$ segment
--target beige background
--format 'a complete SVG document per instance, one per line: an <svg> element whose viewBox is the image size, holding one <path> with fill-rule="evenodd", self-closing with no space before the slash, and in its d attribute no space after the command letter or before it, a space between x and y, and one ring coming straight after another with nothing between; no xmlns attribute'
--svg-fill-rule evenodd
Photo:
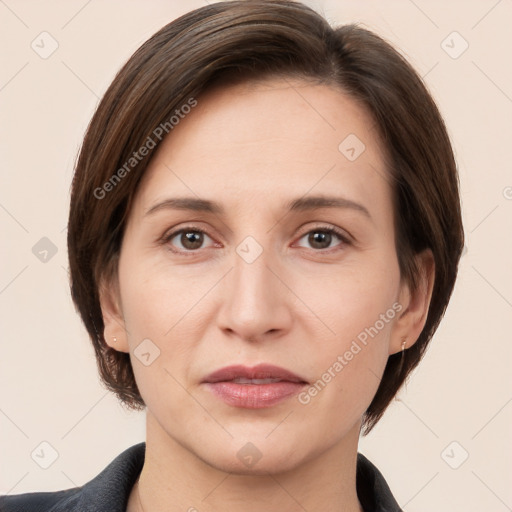
<svg viewBox="0 0 512 512"><path fill-rule="evenodd" d="M144 414L127 412L99 385L92 348L70 300L67 281L66 229L69 189L75 155L93 109L120 66L146 38L180 14L205 4L201 1L32 1L0 0L2 60L0 64L1 152L0 214L2 262L0 278L1 351L0 362L0 493L13 493L70 488L87 482L127 447L145 439ZM500 511L512 510L511 464L512 444L512 389L510 376L512 292L512 194L511 151L512 75L510 65L512 6L510 0L454 1L399 0L386 1L308 1L334 23L358 21L393 42L420 72L441 108L452 138L460 170L467 249L461 263L459 280L449 310L423 362L373 433L361 441L360 448L381 470L405 512ZM42 469L30 455L45 440L58 452L58 457L48 469ZM45 236L56 246L57 253L42 263L31 250ZM55 39L59 48L44 60L31 47L32 41L40 45L43 37L47 51ZM452 58L464 48L465 40L470 46L457 58Z"/></svg>

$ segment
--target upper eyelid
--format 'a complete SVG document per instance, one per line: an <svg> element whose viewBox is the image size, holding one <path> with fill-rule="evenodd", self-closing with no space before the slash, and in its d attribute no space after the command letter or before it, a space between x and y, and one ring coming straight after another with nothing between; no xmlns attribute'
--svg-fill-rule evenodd
<svg viewBox="0 0 512 512"><path fill-rule="evenodd" d="M185 231L194 231L201 232L212 238L212 237L207 229L198 226L190 225L185 225L184 227L172 228L164 232L163 236L160 238L164 241L169 240L173 238L177 235Z"/></svg>

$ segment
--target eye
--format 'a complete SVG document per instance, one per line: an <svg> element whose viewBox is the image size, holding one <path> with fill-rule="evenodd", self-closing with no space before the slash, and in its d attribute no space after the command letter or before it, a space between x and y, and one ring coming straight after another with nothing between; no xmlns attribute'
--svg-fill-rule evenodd
<svg viewBox="0 0 512 512"><path fill-rule="evenodd" d="M210 236L202 229L192 226L187 226L178 230L174 231L163 237L163 242L171 246L171 251L179 253L192 253L204 248L204 244L207 238L212 242L209 246L214 246L215 244ZM350 244L350 240L342 231L330 226L321 226L306 232L299 240L299 245L303 247L300 243L304 238L311 248L319 251L336 248L336 247ZM342 243L332 245L337 240Z"/></svg>
<svg viewBox="0 0 512 512"><path fill-rule="evenodd" d="M308 244L314 249L323 250L332 248L336 246L331 245L336 239L342 243L337 246L346 245L350 243L349 238L341 231L332 227L327 227L319 227L309 231L301 237L299 241L305 239Z"/></svg>
<svg viewBox="0 0 512 512"><path fill-rule="evenodd" d="M192 226L187 226L169 234L164 237L164 242L169 244L173 247L177 247L178 251L175 252L192 252L202 248L205 238L212 240L206 233L205 231Z"/></svg>

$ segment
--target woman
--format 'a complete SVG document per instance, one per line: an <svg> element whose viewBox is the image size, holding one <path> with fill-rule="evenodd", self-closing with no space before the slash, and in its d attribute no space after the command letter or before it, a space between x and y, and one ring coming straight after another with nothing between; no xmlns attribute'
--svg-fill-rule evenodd
<svg viewBox="0 0 512 512"><path fill-rule="evenodd" d="M357 450L359 435L370 432L411 371L417 366L446 309L455 281L463 243L456 164L442 118L418 75L394 49L376 35L351 24L332 29L323 18L302 4L283 0L219 2L190 12L161 29L132 56L113 81L89 125L75 169L68 229L72 297L92 339L102 380L129 407L146 410L147 440L124 451L96 478L79 489L1 497L2 510L215 511L289 510L396 511L401 510L379 470Z"/></svg>

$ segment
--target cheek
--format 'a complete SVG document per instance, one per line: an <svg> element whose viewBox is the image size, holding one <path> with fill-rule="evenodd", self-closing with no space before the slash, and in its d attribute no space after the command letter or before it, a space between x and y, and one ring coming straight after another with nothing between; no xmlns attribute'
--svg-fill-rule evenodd
<svg viewBox="0 0 512 512"><path fill-rule="evenodd" d="M382 256L370 259L363 265L344 269L321 282L322 286L316 294L304 284L304 296L306 301L330 329L323 328L323 335L318 337L319 328L317 328L317 349L310 352L309 368L319 378L303 395L302 403L330 403L329 409L345 414L350 410L356 416L362 414L371 401L377 389L388 358L390 334L402 307L397 302L400 279L398 264L394 252L390 250L388 258Z"/></svg>
<svg viewBox="0 0 512 512"><path fill-rule="evenodd" d="M152 337L162 341L167 338L173 336L173 332L187 323L188 313L201 299L207 291L209 286L209 276L198 272L185 274L182 270L169 264L162 252L155 252L154 256L147 257L135 247L127 247L120 261L119 269L123 310L128 330L134 342L136 336Z"/></svg>
<svg viewBox="0 0 512 512"><path fill-rule="evenodd" d="M119 265L119 275L124 318L127 331L134 373L143 397L155 395L147 387L160 383L165 386L169 384L171 374L181 382L186 378L186 371L194 361L194 356L208 326L207 308L209 303L207 293L218 280L218 276L195 272L185 276L170 265L163 263L161 258L157 259L134 257L127 250ZM150 353L150 361L154 356L154 362L146 366L144 358L139 358L141 352Z"/></svg>
<svg viewBox="0 0 512 512"><path fill-rule="evenodd" d="M328 417L330 426L326 427L334 435L338 435L342 426L362 416L374 397L379 385L388 357L389 337L395 311L392 307L370 310L360 303L360 308L352 306L339 314L336 326L336 335L332 335L329 340L309 353L309 363L312 373L317 378L299 396L299 402L307 406L311 417Z"/></svg>
<svg viewBox="0 0 512 512"><path fill-rule="evenodd" d="M127 332L132 366L139 391L149 409L153 411L160 410L162 406L162 398L172 396L172 410L176 410L186 405L190 406L190 400L183 390L186 385L186 370L193 360L195 341L202 336L194 322L195 330L191 328L188 313L198 299L193 291L186 292L179 286L180 280L166 278L154 267L137 268L126 259L123 277L120 271L120 279L124 279L124 286L122 290L123 310ZM175 420L171 417L166 420L172 425Z"/></svg>
<svg viewBox="0 0 512 512"><path fill-rule="evenodd" d="M324 339L339 347L355 338L362 332L378 323L379 331L387 332L397 315L393 305L399 296L400 284L400 274L396 257L393 250L360 256L356 255L345 263L323 275L298 277L296 289L304 301L328 328L323 330L328 334ZM315 286L311 286L311 281L315 281ZM384 314L384 324L380 320Z"/></svg>

